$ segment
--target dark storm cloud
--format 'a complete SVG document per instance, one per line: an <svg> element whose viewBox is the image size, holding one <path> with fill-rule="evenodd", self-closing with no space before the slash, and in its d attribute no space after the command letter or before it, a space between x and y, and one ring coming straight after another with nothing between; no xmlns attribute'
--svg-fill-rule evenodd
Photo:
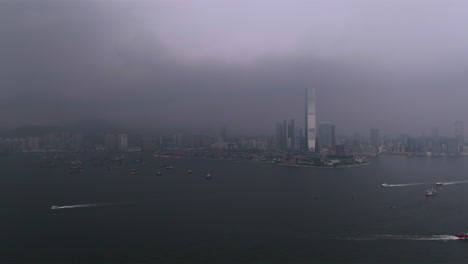
<svg viewBox="0 0 468 264"><path fill-rule="evenodd" d="M234 131L253 133L272 133L275 121L294 117L302 124L304 87L317 88L319 120L336 122L338 132L350 133L356 131L365 132L371 127L380 127L384 133L410 132L417 135L428 132L432 126L439 126L446 135L452 135L451 124L454 120L464 120L468 109L467 99L468 39L465 33L468 20L465 15L468 4L454 1L275 1L5 1L0 4L0 92L0 113L4 124L57 124L79 120L100 118L127 124L201 131L211 128L217 129L226 124Z"/></svg>

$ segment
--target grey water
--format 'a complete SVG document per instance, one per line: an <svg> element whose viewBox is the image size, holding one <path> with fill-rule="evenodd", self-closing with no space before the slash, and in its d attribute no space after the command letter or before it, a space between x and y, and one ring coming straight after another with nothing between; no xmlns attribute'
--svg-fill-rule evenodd
<svg viewBox="0 0 468 264"><path fill-rule="evenodd" d="M0 247L0 262L47 263L344 263L460 263L468 258L468 241L458 240L452 235L468 227L468 171L468 158L380 156L372 160L370 165L352 168L331 169L284 167L261 163L190 158L166 159L145 156L140 164L129 162L121 168L109 170L106 166L93 166L86 161L83 173L69 174L66 166L55 168L40 168L38 154L16 154L0 157L0 188L1 196L0 225L2 237ZM436 187L439 193L432 197L425 197L425 189ZM172 170L161 169L160 164L175 166ZM439 180L450 184L438 187L434 186ZM381 183L389 183L397 186L382 188ZM131 175L132 168L138 168L139 174ZM212 174L211 180L206 179L207 172Z"/></svg>

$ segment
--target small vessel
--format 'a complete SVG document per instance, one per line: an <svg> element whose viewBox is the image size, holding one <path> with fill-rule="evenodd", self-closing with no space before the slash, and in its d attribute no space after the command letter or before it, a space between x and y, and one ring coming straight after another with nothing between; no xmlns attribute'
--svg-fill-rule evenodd
<svg viewBox="0 0 468 264"><path fill-rule="evenodd" d="M459 233L454 235L457 237L461 239L468 239L468 232L466 229L465 232Z"/></svg>
<svg viewBox="0 0 468 264"><path fill-rule="evenodd" d="M163 174L161 172L156 172L158 173L155 175L160 176Z"/></svg>
<svg viewBox="0 0 468 264"><path fill-rule="evenodd" d="M58 209L60 207L53 205L52 204L51 209Z"/></svg>
<svg viewBox="0 0 468 264"><path fill-rule="evenodd" d="M390 185L386 183L384 183L380 185L382 186L380 187L389 187Z"/></svg>
<svg viewBox="0 0 468 264"><path fill-rule="evenodd" d="M444 184L444 182L438 182L437 181L436 186L443 186Z"/></svg>
<svg viewBox="0 0 468 264"><path fill-rule="evenodd" d="M166 169L173 169L173 167L171 166L167 166Z"/></svg>
<svg viewBox="0 0 468 264"><path fill-rule="evenodd" d="M135 168L131 170L133 171L131 172L137 172L139 170Z"/></svg>
<svg viewBox="0 0 468 264"><path fill-rule="evenodd" d="M187 173L190 174L194 171L191 170L188 170Z"/></svg>
<svg viewBox="0 0 468 264"><path fill-rule="evenodd" d="M430 188L432 189L426 190L426 194L424 195L428 196L432 196L437 194L437 192L434 188Z"/></svg>
<svg viewBox="0 0 468 264"><path fill-rule="evenodd" d="M139 173L138 170L139 169L132 169L131 174L131 175L135 175Z"/></svg>
<svg viewBox="0 0 468 264"><path fill-rule="evenodd" d="M206 179L209 180L211 179L211 175L209 172L206 176Z"/></svg>

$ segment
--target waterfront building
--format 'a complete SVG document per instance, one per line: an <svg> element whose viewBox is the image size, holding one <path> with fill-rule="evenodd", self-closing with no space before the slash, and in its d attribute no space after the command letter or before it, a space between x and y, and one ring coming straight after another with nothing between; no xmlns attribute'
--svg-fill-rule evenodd
<svg viewBox="0 0 468 264"><path fill-rule="evenodd" d="M439 154L442 152L442 144L439 133L439 129L437 128L432 128L431 146L431 149L432 153Z"/></svg>
<svg viewBox="0 0 468 264"><path fill-rule="evenodd" d="M453 138L447 138L445 139L446 147L446 151L448 155L455 155L459 154L459 138L455 138L457 137Z"/></svg>
<svg viewBox="0 0 468 264"><path fill-rule="evenodd" d="M118 137L118 150L121 152L126 152L128 149L128 135L126 134L119 134Z"/></svg>
<svg viewBox="0 0 468 264"><path fill-rule="evenodd" d="M156 148L156 138L154 137L145 137L141 139L141 150L145 152L150 152L155 150Z"/></svg>
<svg viewBox="0 0 468 264"><path fill-rule="evenodd" d="M336 150L336 154L334 154L338 157L344 157L345 155L345 145L343 144L338 144L340 145L336 145L335 152Z"/></svg>
<svg viewBox="0 0 468 264"><path fill-rule="evenodd" d="M30 150L35 150L39 149L39 138L37 137L29 137L25 140L27 141L27 149Z"/></svg>
<svg viewBox="0 0 468 264"><path fill-rule="evenodd" d="M295 123L295 119L291 119L288 124L288 144L287 148L290 149L295 149L296 141L296 134Z"/></svg>
<svg viewBox="0 0 468 264"><path fill-rule="evenodd" d="M112 134L106 134L104 138L105 146L106 151L115 151L116 141L116 139L114 135Z"/></svg>
<svg viewBox="0 0 468 264"><path fill-rule="evenodd" d="M336 146L335 139L336 141L335 132L335 127L332 123L328 122L320 122L319 125L318 137L318 141L320 148L321 149L325 149L323 148L329 149L332 154L335 150L335 144Z"/></svg>
<svg viewBox="0 0 468 264"><path fill-rule="evenodd" d="M370 130L370 145L376 149L374 150L378 150L380 145L379 129L373 128L371 129Z"/></svg>
<svg viewBox="0 0 468 264"><path fill-rule="evenodd" d="M306 145L307 151L316 152L316 140L317 136L316 125L316 115L315 92L315 88L307 88L305 96L305 135Z"/></svg>
<svg viewBox="0 0 468 264"><path fill-rule="evenodd" d="M456 121L455 124L455 136L457 139L459 144L462 145L464 144L464 122L462 121Z"/></svg>

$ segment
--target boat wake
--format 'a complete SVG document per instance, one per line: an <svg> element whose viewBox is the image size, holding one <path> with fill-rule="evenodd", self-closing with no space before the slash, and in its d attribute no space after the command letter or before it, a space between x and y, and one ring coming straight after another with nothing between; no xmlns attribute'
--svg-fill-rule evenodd
<svg viewBox="0 0 468 264"><path fill-rule="evenodd" d="M412 235L371 235L373 236L356 237L342 238L338 240L359 240L363 241L368 240L402 240L423 241L446 241L457 240L461 239L457 237L452 235L428 235L424 236Z"/></svg>
<svg viewBox="0 0 468 264"><path fill-rule="evenodd" d="M53 205L51 206L51 210L66 209L82 208L93 207L101 207L114 205L123 204L121 203L95 203L91 204L85 204L67 205L59 206Z"/></svg>
<svg viewBox="0 0 468 264"><path fill-rule="evenodd" d="M394 184L389 184L385 183L380 186L384 187L404 187L422 185L433 185L438 184L440 183L430 182L422 182L420 183L412 183ZM441 185L449 185L460 184L464 184L468 183L468 180L464 180L466 181L461 181L445 182L441 182Z"/></svg>
<svg viewBox="0 0 468 264"><path fill-rule="evenodd" d="M435 184L433 183L429 183L425 182L427 183L414 183L398 184L386 184L381 186L386 187L404 187L411 186L422 185L426 185Z"/></svg>
<svg viewBox="0 0 468 264"><path fill-rule="evenodd" d="M468 183L468 180L464 181L460 181L448 182L443 183L443 185L447 185L460 184Z"/></svg>

